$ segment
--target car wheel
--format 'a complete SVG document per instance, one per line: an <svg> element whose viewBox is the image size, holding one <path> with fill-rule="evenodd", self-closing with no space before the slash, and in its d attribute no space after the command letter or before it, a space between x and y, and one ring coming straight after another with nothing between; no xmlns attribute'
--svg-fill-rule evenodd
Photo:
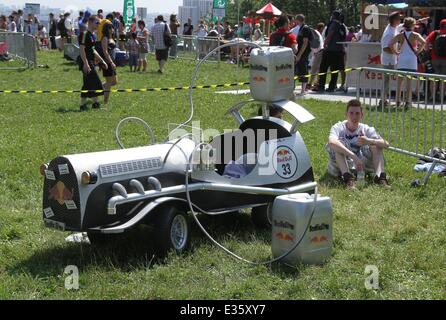
<svg viewBox="0 0 446 320"><path fill-rule="evenodd" d="M169 251L173 250L177 253L183 253L189 248L190 242L190 224L187 215L174 206L163 206L156 214L153 221L154 233L154 244L156 252L159 256L165 256Z"/></svg>
<svg viewBox="0 0 446 320"><path fill-rule="evenodd" d="M251 215L251 217L252 221L257 228L266 229L267 229L271 228L272 224L272 203L269 203L268 205L256 207L252 208Z"/></svg>

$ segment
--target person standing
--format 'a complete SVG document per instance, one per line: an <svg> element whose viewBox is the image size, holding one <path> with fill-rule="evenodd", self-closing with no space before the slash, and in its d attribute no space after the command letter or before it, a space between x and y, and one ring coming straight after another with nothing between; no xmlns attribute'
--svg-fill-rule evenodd
<svg viewBox="0 0 446 320"><path fill-rule="evenodd" d="M140 45L137 39L137 37L136 33L131 33L130 39L128 41L126 45L126 48L129 54L129 62L130 72L136 72L138 61Z"/></svg>
<svg viewBox="0 0 446 320"><path fill-rule="evenodd" d="M396 66L396 70L412 72L417 72L418 68L418 61L417 57L424 48L426 42L422 36L418 33L413 31L415 26L415 19L410 17L405 18L403 23L404 31L396 36L390 41L389 46L393 46L399 43L399 49L397 49L398 61ZM404 108L410 108L412 105L412 99L411 80L406 78L406 91ZM400 106L402 87L403 78L398 77L396 103L397 107Z"/></svg>
<svg viewBox="0 0 446 320"><path fill-rule="evenodd" d="M120 14L119 19L120 22L118 32L119 38L119 42L118 46L121 51L125 51L126 38L126 25L122 14L121 16Z"/></svg>
<svg viewBox="0 0 446 320"><path fill-rule="evenodd" d="M80 32L80 26L82 23L84 15L84 13L83 11L79 11L79 16L75 19L73 23L74 33L77 36L79 36Z"/></svg>
<svg viewBox="0 0 446 320"><path fill-rule="evenodd" d="M56 41L57 29L57 22L55 18L53 13L50 13L49 16L49 31L50 45L50 49L54 50L57 49Z"/></svg>
<svg viewBox="0 0 446 320"><path fill-rule="evenodd" d="M206 46L207 40L204 38L206 38L208 33L206 24L205 24L203 20L201 20L197 28L198 46L198 58L201 59L207 54Z"/></svg>
<svg viewBox="0 0 446 320"><path fill-rule="evenodd" d="M293 24L294 25L291 29L290 32L293 33L296 38L297 38L299 33L300 27L300 26L299 22L297 18L300 15L296 15L296 17Z"/></svg>
<svg viewBox="0 0 446 320"><path fill-rule="evenodd" d="M103 75L106 81L103 85L103 87L106 92L104 92L104 104L107 105L109 101L110 94L109 89L117 84L115 59L116 45L114 38L114 26L111 24L104 24L102 34L102 39L99 39L100 43L99 48L98 46L97 51L107 65L107 68L103 68Z"/></svg>
<svg viewBox="0 0 446 320"><path fill-rule="evenodd" d="M145 23L143 20L139 20L138 23L137 39L140 45L140 51L138 63L138 67L137 71L141 71L141 66L143 69L144 73L147 69L147 55L149 51L148 43L149 33L148 29L145 27Z"/></svg>
<svg viewBox="0 0 446 320"><path fill-rule="evenodd" d="M261 41L263 37L262 31L260 29L260 25L261 24L257 23L256 22L254 32L253 41Z"/></svg>
<svg viewBox="0 0 446 320"><path fill-rule="evenodd" d="M178 20L177 21L177 16L176 14L172 14L171 13L169 26L171 31L172 37L172 41L173 43L171 48L170 49L169 57L176 58L177 54L177 47L176 43L178 34L178 29L180 26L180 24Z"/></svg>
<svg viewBox="0 0 446 320"><path fill-rule="evenodd" d="M389 23L385 29L383 35L381 39L381 67L384 69L394 70L397 63L397 50L396 45L391 46L389 45L392 40L401 30L399 26L401 17L399 12L394 12L389 15L388 19ZM384 78L384 87L382 96L384 100L380 102L380 105L384 105L386 108L389 104L388 100L389 89L390 75L385 73Z"/></svg>
<svg viewBox="0 0 446 320"><path fill-rule="evenodd" d="M299 26L299 31L297 39L298 47L298 51L295 58L295 73L299 78L300 83L301 81L301 95L306 95L306 88L308 81L308 74L309 56L311 52L311 43L313 36L311 30L309 26L305 24L305 15L300 14L295 17Z"/></svg>
<svg viewBox="0 0 446 320"><path fill-rule="evenodd" d="M17 12L16 19L17 32L24 32L24 25L23 12L22 10L18 10Z"/></svg>
<svg viewBox="0 0 446 320"><path fill-rule="evenodd" d="M14 20L14 16L12 15L9 16L9 21L8 30L11 32L17 32L17 29L16 24Z"/></svg>
<svg viewBox="0 0 446 320"><path fill-rule="evenodd" d="M185 36L184 39L185 51L193 51L192 35L193 33L194 27L193 27L191 18L188 18L188 22L183 25L183 35Z"/></svg>
<svg viewBox="0 0 446 320"><path fill-rule="evenodd" d="M320 24L319 22L314 30L314 33L318 36L319 40L319 44L320 44L318 48L313 48L311 49L312 53L311 66L311 71L310 69L311 76L308 84L307 89L312 88L315 83L316 79L318 79L318 75L322 59L323 52L324 40L322 34L323 30L325 26L324 23L320 22Z"/></svg>
<svg viewBox="0 0 446 320"><path fill-rule="evenodd" d="M332 71L344 71L345 67L344 56L345 52L344 45L338 43L345 41L347 31L345 26L341 23L342 15L340 11L333 11L330 22L327 26L325 33L325 37L324 48L320 70L323 74L319 76L319 87L312 90L316 92L325 92L326 74L329 68ZM337 86L338 73L331 74L331 78L327 92L334 92Z"/></svg>
<svg viewBox="0 0 446 320"><path fill-rule="evenodd" d="M93 102L92 108L96 109L100 109L100 104L98 101L98 96L105 94L102 92L95 92L92 90L103 90L103 86L95 67L96 67L95 59L96 61L97 59L104 69L109 67L95 49L95 45L96 41L95 37L95 33L99 27L100 21L96 16L92 15L88 20L88 24L87 31L81 33L79 37L80 53L79 69L83 72L83 81L82 90L89 90L89 92L81 92L81 100L80 111L87 111L87 98L92 98Z"/></svg>
<svg viewBox="0 0 446 320"><path fill-rule="evenodd" d="M442 19L440 22L440 26L439 30L435 30L430 33L427 38L425 48L430 53L435 74L446 75L446 19ZM431 91L433 97L435 94L436 84L432 82ZM445 85L443 82L443 88L438 91L445 93Z"/></svg>
<svg viewBox="0 0 446 320"><path fill-rule="evenodd" d="M0 18L0 30L2 30L7 31L8 29L8 23L7 19L5 15L1 15Z"/></svg>
<svg viewBox="0 0 446 320"><path fill-rule="evenodd" d="M72 41L72 37L74 33L73 30L73 24L70 15L72 15L68 12L64 14L64 22L67 35L66 39L66 43L71 43Z"/></svg>
<svg viewBox="0 0 446 320"><path fill-rule="evenodd" d="M136 18L132 18L132 22L130 26L129 31L130 34L135 33L137 33L137 28L138 28L137 24L137 20Z"/></svg>
<svg viewBox="0 0 446 320"><path fill-rule="evenodd" d="M165 21L163 15L158 15L157 18L157 23L152 27L151 36L154 43L155 49L156 60L158 61L159 67L158 73L162 74L164 69L165 64L168 58L168 46L166 45L164 37L167 36L171 36L171 32L169 27Z"/></svg>

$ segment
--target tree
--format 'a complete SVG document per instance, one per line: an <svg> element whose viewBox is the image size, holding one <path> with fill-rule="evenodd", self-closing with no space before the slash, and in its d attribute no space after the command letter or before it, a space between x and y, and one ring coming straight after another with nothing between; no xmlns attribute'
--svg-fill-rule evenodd
<svg viewBox="0 0 446 320"><path fill-rule="evenodd" d="M332 10L339 9L343 11L345 18L345 23L350 26L359 24L360 20L360 6L361 0L274 0L272 3L282 11L293 16L299 13L305 14L307 23L313 26L320 22L328 23ZM227 20L233 23L237 22L238 10L238 6L240 6L240 19L250 10L257 10L267 3L267 0L232 0L228 2L227 15Z"/></svg>

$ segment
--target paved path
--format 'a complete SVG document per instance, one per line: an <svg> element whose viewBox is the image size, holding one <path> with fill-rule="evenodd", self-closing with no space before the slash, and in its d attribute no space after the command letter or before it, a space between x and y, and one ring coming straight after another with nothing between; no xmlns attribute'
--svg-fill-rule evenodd
<svg viewBox="0 0 446 320"><path fill-rule="evenodd" d="M356 97L356 89L350 89L348 93L338 92L330 93L326 93L322 94L314 92L308 92L304 97L297 96L297 100L302 99L313 99L325 101L342 102L346 103L350 100ZM224 94L247 95L251 92L248 88L243 90L217 91L217 93ZM366 104L374 106L378 105L380 99L372 98L371 100L366 96L365 101L361 95L360 100ZM443 107L440 103L436 103L435 108L437 110L444 110L446 113L446 101L445 99ZM425 107L431 111L434 107L432 103L428 103ZM419 105L420 109L424 109L424 100ZM414 101L413 106L414 108L418 108L418 103ZM300 91L299 88L295 92L297 95Z"/></svg>

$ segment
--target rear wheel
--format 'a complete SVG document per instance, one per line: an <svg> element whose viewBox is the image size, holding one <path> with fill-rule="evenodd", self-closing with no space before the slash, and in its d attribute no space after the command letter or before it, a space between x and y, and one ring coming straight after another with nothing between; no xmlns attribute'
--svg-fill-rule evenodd
<svg viewBox="0 0 446 320"><path fill-rule="evenodd" d="M174 250L177 253L183 253L189 248L190 242L190 226L187 215L174 206L163 206L156 214L153 222L155 247L156 253L160 256L165 256L170 250Z"/></svg>
<svg viewBox="0 0 446 320"><path fill-rule="evenodd" d="M256 207L252 208L251 215L251 217L252 221L257 228L266 229L268 229L272 227L272 203L269 203L268 205Z"/></svg>

